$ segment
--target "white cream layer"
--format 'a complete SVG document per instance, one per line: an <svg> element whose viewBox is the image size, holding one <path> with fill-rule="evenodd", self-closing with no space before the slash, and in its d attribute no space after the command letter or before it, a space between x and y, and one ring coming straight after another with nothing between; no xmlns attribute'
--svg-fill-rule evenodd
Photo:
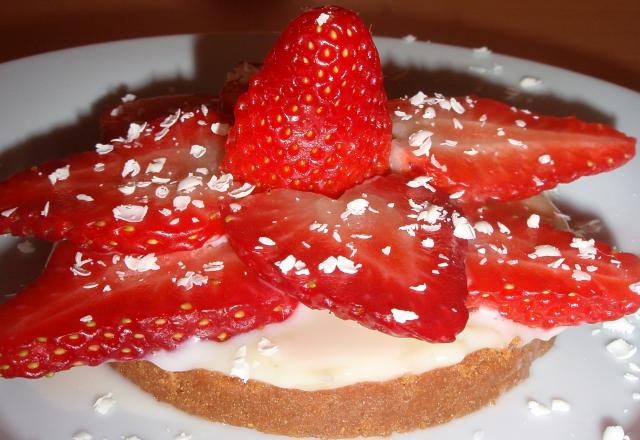
<svg viewBox="0 0 640 440"><path fill-rule="evenodd" d="M287 321L237 336L224 343L193 340L184 344L173 352L160 352L146 359L168 371L183 371L201 368L247 379L256 380L280 387L311 391L336 388L360 382L390 380L406 374L420 374L433 369L458 363L469 353L484 348L504 348L518 337L521 345L536 339L548 340L559 333L561 329L547 331L527 327L502 318L495 312L483 310L472 313L466 327L453 343L430 343L410 338L398 338L365 328L355 322L338 319L326 311L313 310L301 305Z"/></svg>

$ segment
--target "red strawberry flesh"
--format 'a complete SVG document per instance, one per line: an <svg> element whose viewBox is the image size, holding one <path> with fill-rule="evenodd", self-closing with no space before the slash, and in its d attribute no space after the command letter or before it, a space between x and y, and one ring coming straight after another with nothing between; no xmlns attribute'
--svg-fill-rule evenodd
<svg viewBox="0 0 640 440"><path fill-rule="evenodd" d="M219 242L191 251L183 251L155 256L151 254L136 257L86 253L71 244L59 244L40 279L8 302L0 305L0 375L7 377L23 377L34 378L82 364L95 365L111 360L125 360L138 359L160 349L170 350L191 337L220 341L267 324L284 320L295 309L296 301L257 278L237 257L228 244Z"/></svg>
<svg viewBox="0 0 640 440"><path fill-rule="evenodd" d="M640 258L632 254L615 251L606 244L577 237L569 232L555 230L546 222L519 215L509 214L499 209L483 209L470 217L476 217L477 238L471 242L466 258L469 293L467 304L471 307L487 307L495 310L508 319L533 327L549 328L614 320L636 311L640 306Z"/></svg>
<svg viewBox="0 0 640 440"><path fill-rule="evenodd" d="M391 128L382 81L379 57L368 30L355 13L336 7L325 7L305 12L289 24L268 55L261 71L252 77L248 91L239 97L235 110L235 124L229 136L223 168L239 178L266 188L285 187L313 191L335 196L370 176L384 173L388 168Z"/></svg>
<svg viewBox="0 0 640 440"><path fill-rule="evenodd" d="M464 303L467 294L462 252L467 244L454 237L451 219L452 208L426 188L409 188L409 180L400 176L390 176L383 178L374 178L348 191L338 200L316 194L285 189L254 195L240 202L240 209L228 217L227 229L232 245L242 259L265 279L278 285L309 307L331 310L337 317L355 320L364 326L397 336L418 338L430 341L452 341L465 326L468 316Z"/></svg>
<svg viewBox="0 0 640 440"><path fill-rule="evenodd" d="M441 96L429 97L419 94L408 100L397 100L390 103L390 109L394 114L394 145L391 157L391 166L394 171L429 175L434 178L433 185L463 200L481 202L490 199L506 201L522 199L584 176L611 170L629 161L635 153L635 140L603 124L583 122L572 117L563 118L539 115L485 98L449 98Z"/></svg>
<svg viewBox="0 0 640 440"><path fill-rule="evenodd" d="M133 96L126 95L133 100L123 98L123 102L110 108L101 115L100 122L103 142L122 137L126 137L129 128L132 123L139 124L172 114L179 110L186 109L196 109L206 107L208 111L218 111L221 105L217 97L206 95L169 95L138 99Z"/></svg>
<svg viewBox="0 0 640 440"><path fill-rule="evenodd" d="M212 127L222 131L226 125L216 113L199 104L196 108L184 109L143 124L132 123L125 138L114 140L108 144L97 144L96 151L77 154L65 160L49 162L18 174L0 185L0 230L18 235L33 235L51 241L67 238L76 244L90 249L134 253L161 252L198 247L212 235L221 233L223 229L219 206L225 203L233 184L228 175L221 180L216 176L225 138L212 132Z"/></svg>

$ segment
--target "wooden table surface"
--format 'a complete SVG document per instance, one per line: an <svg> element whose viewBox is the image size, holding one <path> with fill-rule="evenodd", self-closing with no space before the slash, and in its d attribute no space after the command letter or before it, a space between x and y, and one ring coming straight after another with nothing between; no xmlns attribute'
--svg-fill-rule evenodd
<svg viewBox="0 0 640 440"><path fill-rule="evenodd" d="M358 11L375 35L398 36L412 34L423 40L472 47L488 46L493 51L549 63L603 79L640 91L640 0L489 0L340 0L332 2ZM278 31L303 8L324 4L318 1L168 0L26 0L6 2L0 11L0 62L47 51L93 43L137 37L186 33L264 31Z"/></svg>

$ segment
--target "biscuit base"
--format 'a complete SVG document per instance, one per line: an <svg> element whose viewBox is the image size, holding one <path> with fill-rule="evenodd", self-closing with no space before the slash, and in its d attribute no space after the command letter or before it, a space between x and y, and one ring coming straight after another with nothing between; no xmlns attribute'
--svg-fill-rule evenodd
<svg viewBox="0 0 640 440"><path fill-rule="evenodd" d="M343 438L362 436L384 436L396 432L405 432L434 426L468 414L494 402L504 392L528 377L531 363L550 349L554 339L547 341L535 340L523 346L512 345L503 349L483 349L469 354L461 363L416 375L407 375L397 379L381 382L364 382L329 390L309 391L281 388L264 383L250 380L246 383L221 373L204 370L194 370L182 372L167 372L147 361L114 363L113 367L122 375L156 398L190 414L214 421L232 425L253 428L263 432L298 437Z"/></svg>

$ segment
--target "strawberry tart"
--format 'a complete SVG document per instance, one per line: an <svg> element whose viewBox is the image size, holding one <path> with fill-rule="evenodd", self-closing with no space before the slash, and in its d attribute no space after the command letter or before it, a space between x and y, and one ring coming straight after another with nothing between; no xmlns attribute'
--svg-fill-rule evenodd
<svg viewBox="0 0 640 440"><path fill-rule="evenodd" d="M615 320L640 309L640 258L573 232L542 192L557 185L622 166L635 155L635 140L603 124L536 114L485 98L417 94L396 100L387 99L378 54L367 28L354 13L334 6L307 11L289 23L259 69L248 66L231 78L222 96L195 95L162 97L130 101L107 111L101 120L103 139L92 150L28 169L0 183L0 232L57 242L41 278L0 306L0 377L36 379L78 366L113 362L113 368L153 396L191 414L215 421L291 436L344 437L387 435L441 424L484 407L528 376L530 364L550 349L556 335L569 326Z"/></svg>

